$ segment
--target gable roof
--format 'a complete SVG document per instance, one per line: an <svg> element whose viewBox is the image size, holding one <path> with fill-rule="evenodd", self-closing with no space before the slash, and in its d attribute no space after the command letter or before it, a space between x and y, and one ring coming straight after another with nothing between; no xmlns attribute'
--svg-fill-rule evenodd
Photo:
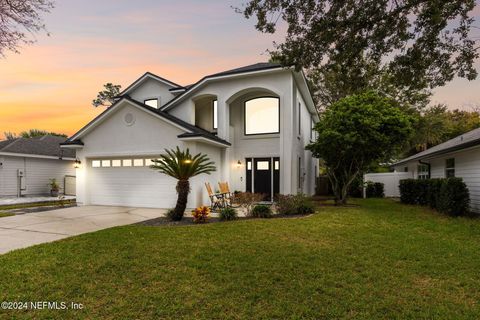
<svg viewBox="0 0 480 320"><path fill-rule="evenodd" d="M69 145L83 145L80 139L82 135L86 130L94 125L107 114L111 112L122 102L127 101L136 106L154 114L178 126L190 134L194 134L195 136L204 138L226 146L232 145L227 141L220 138L208 131L190 124L172 115L158 109L149 106L134 99L127 95L122 97L111 106L104 111L71 137L65 141L62 145L68 146ZM183 137L181 134L177 137Z"/></svg>
<svg viewBox="0 0 480 320"><path fill-rule="evenodd" d="M136 80L121 92L119 96L127 95L126 94L137 87L142 83L148 79L153 79L157 81L161 82L172 88L181 87L181 86L173 82L150 72L147 72L144 74Z"/></svg>
<svg viewBox="0 0 480 320"><path fill-rule="evenodd" d="M65 138L51 135L40 136L42 137L28 138L18 138L11 140L0 141L0 153L9 153L26 155L41 156L60 158L75 158L75 150L64 150L60 148L60 144L65 141Z"/></svg>
<svg viewBox="0 0 480 320"><path fill-rule="evenodd" d="M184 87L180 87L171 89L171 91L184 90L184 91L161 107L161 110L166 111L170 110L177 102L181 101L184 97L204 83L209 80L221 77L237 75L255 72L259 72L273 70L289 68L277 63L262 62L254 64L237 68L208 75L204 77L195 83L191 85Z"/></svg>
<svg viewBox="0 0 480 320"><path fill-rule="evenodd" d="M443 154L468 148L475 146L480 145L480 128L478 128L461 135L421 152L404 159L403 159L393 165L399 165L404 164L410 161L419 160L423 158L432 157Z"/></svg>

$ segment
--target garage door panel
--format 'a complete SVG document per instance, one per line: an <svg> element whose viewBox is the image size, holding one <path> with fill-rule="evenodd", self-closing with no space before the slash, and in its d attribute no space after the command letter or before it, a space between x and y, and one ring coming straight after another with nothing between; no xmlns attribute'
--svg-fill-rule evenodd
<svg viewBox="0 0 480 320"><path fill-rule="evenodd" d="M90 203L96 205L110 205L123 206L146 207L171 208L175 205L177 196L175 191L176 180L172 178L154 171L148 167L125 167L111 168L91 168L91 174L89 174L89 184L90 188L89 193Z"/></svg>

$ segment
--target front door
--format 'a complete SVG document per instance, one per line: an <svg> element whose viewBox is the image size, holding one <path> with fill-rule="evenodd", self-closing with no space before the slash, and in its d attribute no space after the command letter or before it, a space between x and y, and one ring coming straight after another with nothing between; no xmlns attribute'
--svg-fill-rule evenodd
<svg viewBox="0 0 480 320"><path fill-rule="evenodd" d="M279 190L279 182L280 178L279 173L279 158L246 158L246 191L248 192L259 193L264 195L263 201L272 201L272 195L278 194Z"/></svg>

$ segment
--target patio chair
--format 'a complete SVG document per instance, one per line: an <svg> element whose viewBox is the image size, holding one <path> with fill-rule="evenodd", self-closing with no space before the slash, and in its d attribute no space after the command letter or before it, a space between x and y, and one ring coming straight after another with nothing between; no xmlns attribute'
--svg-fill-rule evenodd
<svg viewBox="0 0 480 320"><path fill-rule="evenodd" d="M224 195L225 203L228 206L232 206L233 196L233 195L230 190L228 183L229 182L219 182L218 185L219 185L220 193Z"/></svg>
<svg viewBox="0 0 480 320"><path fill-rule="evenodd" d="M225 206L224 199L224 198L219 195L214 193L210 185L210 183L206 182L205 184L207 191L209 197L211 202L211 206L210 206L212 211L216 209L216 208L220 209L224 207Z"/></svg>

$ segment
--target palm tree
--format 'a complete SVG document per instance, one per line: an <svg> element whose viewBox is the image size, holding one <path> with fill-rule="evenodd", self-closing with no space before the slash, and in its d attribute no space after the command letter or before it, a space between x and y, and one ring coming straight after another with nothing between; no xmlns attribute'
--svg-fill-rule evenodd
<svg viewBox="0 0 480 320"><path fill-rule="evenodd" d="M165 149L166 154L161 155L159 159L153 159L154 165L150 165L151 168L178 180L176 187L176 190L178 194L177 202L172 216L172 220L179 221L182 219L187 205L188 195L190 191L190 186L189 179L194 176L201 174L209 174L216 170L214 162L209 159L207 155L200 153L192 157L188 148L184 151L180 150L177 145L176 150L171 150Z"/></svg>

